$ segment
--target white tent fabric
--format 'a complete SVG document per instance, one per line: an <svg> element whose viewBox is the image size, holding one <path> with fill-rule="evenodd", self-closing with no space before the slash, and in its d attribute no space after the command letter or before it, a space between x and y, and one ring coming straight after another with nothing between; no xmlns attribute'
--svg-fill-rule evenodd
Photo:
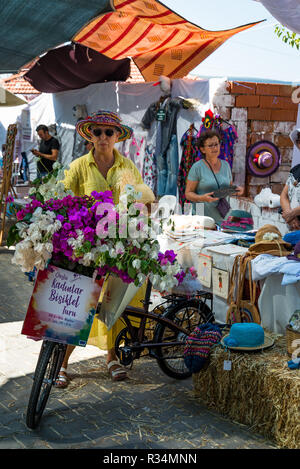
<svg viewBox="0 0 300 469"><path fill-rule="evenodd" d="M0 144L5 143L6 128L9 124L18 121L21 141L21 151L26 151L31 162L30 149L38 144L35 129L38 124L50 125L56 123L58 136L61 144L61 159L63 163L69 163L73 158L73 152L75 129L77 118L74 108L79 105L85 105L88 114L101 109L107 109L118 113L124 123L132 127L135 132L145 132L141 125L141 121L148 107L159 99L162 94L160 87L150 83L140 83L134 84L119 82L109 82L98 84L94 84L82 89L69 91L53 94L42 94L27 105L10 108L8 115L4 108L0 109L0 121L2 125L2 131L0 137ZM196 111L181 109L178 114L177 124L178 144L180 144L180 138L192 122L198 129L205 111L212 106L212 98L217 87L224 82L226 78L196 81L179 79L172 82L172 97L181 96L187 98L197 98L201 104ZM24 112L22 117L22 110L29 113L27 128L24 128ZM30 164L30 171L32 175L34 164Z"/></svg>
<svg viewBox="0 0 300 469"><path fill-rule="evenodd" d="M263 4L266 9L283 25L289 29L297 33L300 33L300 0L256 0Z"/></svg>

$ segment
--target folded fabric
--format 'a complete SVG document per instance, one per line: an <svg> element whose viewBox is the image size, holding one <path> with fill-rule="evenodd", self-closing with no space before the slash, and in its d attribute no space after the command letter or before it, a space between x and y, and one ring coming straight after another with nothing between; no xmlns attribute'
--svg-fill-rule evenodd
<svg viewBox="0 0 300 469"><path fill-rule="evenodd" d="M273 274L280 273L280 269L286 266L288 272L289 267L293 261L288 260L286 257L282 256L283 257L274 256L266 254L259 255L251 261L252 273L252 277L254 281L260 280L268 276ZM300 269L300 264L299 267Z"/></svg>
<svg viewBox="0 0 300 469"><path fill-rule="evenodd" d="M287 362L289 368L292 369L300 369L300 358L296 358L298 359L291 360Z"/></svg>
<svg viewBox="0 0 300 469"><path fill-rule="evenodd" d="M280 268L279 267L279 272L284 274L295 275L295 276L300 275L300 262L292 260L287 260L287 262L282 264Z"/></svg>
<svg viewBox="0 0 300 469"><path fill-rule="evenodd" d="M197 326L187 339L186 344L184 350L184 362L187 368L193 373L200 371L208 360L212 346L218 344L222 338L222 334L220 328L216 325L208 323L203 325Z"/></svg>
<svg viewBox="0 0 300 469"><path fill-rule="evenodd" d="M290 232L284 235L283 240L293 245L294 247L300 240L300 230L295 230L297 231Z"/></svg>

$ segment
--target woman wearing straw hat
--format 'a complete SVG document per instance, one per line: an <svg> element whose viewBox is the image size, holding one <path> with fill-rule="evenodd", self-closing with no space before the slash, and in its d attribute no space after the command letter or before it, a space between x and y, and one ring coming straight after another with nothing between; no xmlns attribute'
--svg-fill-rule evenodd
<svg viewBox="0 0 300 469"><path fill-rule="evenodd" d="M102 192L108 190L112 190L114 202L118 203L120 194L127 183L134 185L142 194L142 202L146 204L154 201L155 197L150 188L143 183L143 179L133 162L122 155L113 147L116 143L132 137L132 129L123 124L117 114L109 111L100 110L77 123L76 130L80 135L93 145L88 153L72 162L69 170L65 172L65 178L63 182L66 188L72 190L76 196L90 195L94 191ZM93 323L88 343L108 351L107 356L107 364L112 380L122 380L127 377L125 369L118 363L114 348L116 336L124 326L120 320L108 331L104 323L98 320ZM70 355L75 348L72 346L68 346L66 355L56 383L57 387L65 388L68 384L68 378L66 372ZM132 301L131 305L140 307L140 300L145 296L145 289L143 286Z"/></svg>

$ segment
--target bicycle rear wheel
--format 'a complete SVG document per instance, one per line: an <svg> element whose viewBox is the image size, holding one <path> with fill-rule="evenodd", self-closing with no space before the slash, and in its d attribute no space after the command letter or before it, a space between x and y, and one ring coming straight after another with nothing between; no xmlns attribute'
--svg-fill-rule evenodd
<svg viewBox="0 0 300 469"><path fill-rule="evenodd" d="M66 345L51 341L44 341L41 349L34 376L34 380L27 409L26 422L27 427L34 430L38 425L40 421L50 394L51 388L54 383L64 358L66 349Z"/></svg>
<svg viewBox="0 0 300 469"><path fill-rule="evenodd" d="M168 308L163 316L186 330L186 334L171 329L168 325L162 324L157 324L154 334L154 343L160 343L174 341L183 343L183 345L171 346L162 346L157 348L156 353L158 357L157 362L162 371L169 376L176 379L185 379L191 376L191 373L184 363L184 358L183 353L184 349L184 345L188 336L195 328L199 324L208 322L213 320L213 315L210 308L202 300L192 299Z"/></svg>

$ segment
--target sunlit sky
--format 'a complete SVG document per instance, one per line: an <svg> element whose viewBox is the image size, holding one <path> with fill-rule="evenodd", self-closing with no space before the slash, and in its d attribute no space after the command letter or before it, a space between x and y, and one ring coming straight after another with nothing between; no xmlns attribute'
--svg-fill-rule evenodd
<svg viewBox="0 0 300 469"><path fill-rule="evenodd" d="M188 20L205 29L214 30L228 29L260 20L266 19L266 21L234 36L227 41L190 73L202 76L223 76L233 79L254 79L295 83L300 85L300 51L284 43L275 33L275 25L279 23L261 3L251 0L161 0L165 5Z"/></svg>

